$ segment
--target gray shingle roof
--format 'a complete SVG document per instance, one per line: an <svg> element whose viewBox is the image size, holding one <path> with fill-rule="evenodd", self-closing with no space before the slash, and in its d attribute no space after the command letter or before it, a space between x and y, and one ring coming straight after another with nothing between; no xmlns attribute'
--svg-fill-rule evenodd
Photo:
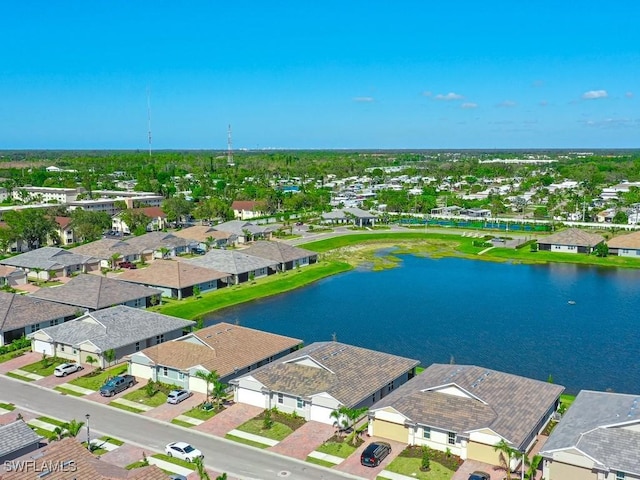
<svg viewBox="0 0 640 480"><path fill-rule="evenodd" d="M264 366L249 374L271 390L303 397L326 392L347 407L354 407L394 380L418 365L419 361L337 342L317 342L286 356L275 362ZM306 358L316 361L320 368L298 364L292 360Z"/></svg>
<svg viewBox="0 0 640 480"><path fill-rule="evenodd" d="M137 247L125 241L118 239L105 238L76 247L70 250L75 253L85 255L90 255L105 260L111 260L112 255L117 253L124 256L140 254L140 248Z"/></svg>
<svg viewBox="0 0 640 480"><path fill-rule="evenodd" d="M254 243L249 247L242 250L242 253L272 260L282 263L298 260L304 258L317 256L317 253L276 241L259 241Z"/></svg>
<svg viewBox="0 0 640 480"><path fill-rule="evenodd" d="M170 233L162 232L150 232L140 236L132 236L127 238L126 242L141 251L156 251L163 247L172 249L178 247L186 247L191 243L187 240L176 236Z"/></svg>
<svg viewBox="0 0 640 480"><path fill-rule="evenodd" d="M78 310L76 307L6 292L0 292L0 331L9 331L44 322L56 319L74 316Z"/></svg>
<svg viewBox="0 0 640 480"><path fill-rule="evenodd" d="M41 329L55 342L70 345L77 345L86 341L90 341L103 352L110 349L114 349L176 330L195 325L195 322L185 320L140 309L120 305L110 308L88 313L77 319L58 325Z"/></svg>
<svg viewBox="0 0 640 480"><path fill-rule="evenodd" d="M518 448L527 438L533 429L553 405L565 387L476 366L433 364L422 373L393 392L372 406L371 410L392 407L413 422L423 425L461 433L483 428L490 428ZM439 388L446 385L456 386L477 398L464 398L438 392Z"/></svg>
<svg viewBox="0 0 640 480"><path fill-rule="evenodd" d="M214 269L223 272L236 275L264 268L275 267L278 262L266 259L232 250L221 250L215 249L208 252L203 256L196 258L185 260L183 261L202 267Z"/></svg>
<svg viewBox="0 0 640 480"><path fill-rule="evenodd" d="M0 426L0 458L1 458L28 446L39 443L42 438L38 435L22 420L13 421L15 422Z"/></svg>
<svg viewBox="0 0 640 480"><path fill-rule="evenodd" d="M538 239L538 244L551 244L577 246L587 246L592 247L604 241L605 239L602 235L585 232L576 228L570 228L546 237Z"/></svg>
<svg viewBox="0 0 640 480"><path fill-rule="evenodd" d="M636 428L640 422L640 395L634 395L582 390L554 430L540 453L546 457L552 457L553 451L576 448L588 455L607 468L640 475L640 456L636 453L640 451L640 431L623 428L627 424Z"/></svg>
<svg viewBox="0 0 640 480"><path fill-rule="evenodd" d="M244 237L245 235L244 231L247 230L252 234L263 233L271 230L270 227L257 225L247 221L239 220L232 220L213 226L215 230L232 233L240 237Z"/></svg>
<svg viewBox="0 0 640 480"><path fill-rule="evenodd" d="M37 268L41 269L45 271L52 270L57 270L69 266L98 263L99 259L90 256L77 254L70 251L55 247L44 247L2 260L1 259L0 264L32 269Z"/></svg>
<svg viewBox="0 0 640 480"><path fill-rule="evenodd" d="M29 296L33 297L95 310L139 299L162 294L159 290L98 275L88 274L80 274L61 286L40 289Z"/></svg>

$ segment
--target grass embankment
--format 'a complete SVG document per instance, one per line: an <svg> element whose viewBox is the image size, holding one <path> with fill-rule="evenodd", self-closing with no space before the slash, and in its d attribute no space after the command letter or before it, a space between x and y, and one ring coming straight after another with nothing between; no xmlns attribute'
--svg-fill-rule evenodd
<svg viewBox="0 0 640 480"><path fill-rule="evenodd" d="M1 354L0 355L0 363L2 363L17 357L21 356L26 352L31 350L31 346L23 348Z"/></svg>
<svg viewBox="0 0 640 480"><path fill-rule="evenodd" d="M21 367L21 370L31 373L43 376L43 377L47 376L52 375L54 371L57 366L68 361L69 360L58 358L46 358L45 360L41 360L37 362Z"/></svg>
<svg viewBox="0 0 640 480"><path fill-rule="evenodd" d="M105 383L109 377L114 377L123 373L126 373L127 369L127 365L119 365L109 369L100 371L96 370L86 375L74 379L69 382L74 385L96 391Z"/></svg>
<svg viewBox="0 0 640 480"><path fill-rule="evenodd" d="M160 313L186 319L193 319L213 311L260 298L270 296L289 291L329 276L349 270L351 266L345 262L327 261L322 261L316 264L234 286L203 294L198 298L193 297L177 302L171 302L165 305L155 307L151 309Z"/></svg>

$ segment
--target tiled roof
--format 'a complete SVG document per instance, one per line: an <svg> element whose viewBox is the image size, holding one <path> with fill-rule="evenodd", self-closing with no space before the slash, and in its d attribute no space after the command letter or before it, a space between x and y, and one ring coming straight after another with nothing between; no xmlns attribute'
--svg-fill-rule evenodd
<svg viewBox="0 0 640 480"><path fill-rule="evenodd" d="M1 265L0 266L0 278L3 278L8 276L15 272L20 271L16 268L11 266Z"/></svg>
<svg viewBox="0 0 640 480"><path fill-rule="evenodd" d="M144 268L126 270L118 276L118 280L148 285L180 289L207 282L229 277L227 273L219 272L213 269L201 267L189 263L184 261L180 261L157 259Z"/></svg>
<svg viewBox="0 0 640 480"><path fill-rule="evenodd" d="M148 348L143 350L144 354L157 364L185 370L194 366L201 365L209 371L215 370L222 378L253 364L302 344L302 340L231 324L223 322L194 332L183 338ZM197 339L195 343L193 337Z"/></svg>
<svg viewBox="0 0 640 480"><path fill-rule="evenodd" d="M152 206L148 207L136 208L132 211L142 213L152 219L159 218L166 218L166 215L162 208L157 206Z"/></svg>
<svg viewBox="0 0 640 480"><path fill-rule="evenodd" d="M32 269L39 268L46 271L60 269L66 266L82 265L87 264L98 263L99 259L91 256L81 255L70 251L55 247L44 247L1 260L0 264Z"/></svg>
<svg viewBox="0 0 640 480"><path fill-rule="evenodd" d="M640 421L640 395L623 394L582 390L577 396L575 400L551 434L540 454L551 459L555 451L577 448L606 468L638 475L640 474L640 457L637 453L640 449L640 432L636 429Z"/></svg>
<svg viewBox="0 0 640 480"><path fill-rule="evenodd" d="M228 232L216 231L213 227L197 225L173 232L174 235L188 240L193 240L199 242L206 242L209 237L216 239L227 239L234 234Z"/></svg>
<svg viewBox="0 0 640 480"><path fill-rule="evenodd" d="M166 480L168 475L155 465L128 470L100 459L92 454L75 438L66 438L59 441L53 442L33 453L23 456L20 460L31 461L38 467L39 473L34 474L33 469L26 468L21 470L16 469L3 474L2 480L32 480L39 477L49 480L67 480L71 479L86 480ZM54 469L48 474L42 475L47 465L53 465L61 467ZM74 462L66 469L62 468L65 462Z"/></svg>
<svg viewBox="0 0 640 480"><path fill-rule="evenodd" d="M135 255L141 253L141 249L125 241L119 239L105 238L96 241L81 245L70 250L72 252L84 255L90 255L105 260L111 260L112 256L117 253L123 256Z"/></svg>
<svg viewBox="0 0 640 480"><path fill-rule="evenodd" d="M103 352L110 349L116 349L143 340L195 325L195 322L185 320L140 309L120 305L109 308L88 313L77 319L42 329L54 342L70 345L77 345L86 341L90 341Z"/></svg>
<svg viewBox="0 0 640 480"><path fill-rule="evenodd" d="M201 267L214 269L221 272L236 275L264 268L275 267L278 262L243 253L233 250L224 250L212 249L203 256L183 261Z"/></svg>
<svg viewBox="0 0 640 480"><path fill-rule="evenodd" d="M527 439L533 429L549 410L562 392L564 387L540 381L492 370L477 366L433 364L420 374L372 406L371 410L381 409L391 407L415 423L458 433L463 433L478 429L489 428L510 442L517 448ZM440 392L444 385L458 389L465 394L467 398Z"/></svg>
<svg viewBox="0 0 640 480"><path fill-rule="evenodd" d="M50 320L74 316L78 310L76 307L6 292L0 292L0 331L9 331L40 323L46 322Z"/></svg>
<svg viewBox="0 0 640 480"><path fill-rule="evenodd" d="M61 286L40 289L31 295L33 297L95 310L139 299L162 294L159 290L98 275L90 274L80 274Z"/></svg>
<svg viewBox="0 0 640 480"><path fill-rule="evenodd" d="M297 247L286 244L282 242L272 241L257 241L247 248L242 250L242 253L272 260L282 263L298 260L304 258L317 256L317 253Z"/></svg>
<svg viewBox="0 0 640 480"><path fill-rule="evenodd" d="M22 420L13 421L15 422L0 426L0 458L7 456L25 447L39 443L42 438Z"/></svg>
<svg viewBox="0 0 640 480"><path fill-rule="evenodd" d="M549 236L538 239L538 244L550 244L576 246L585 246L592 247L604 241L605 239L602 235L585 232L576 228L570 228Z"/></svg>
<svg viewBox="0 0 640 480"><path fill-rule="evenodd" d="M296 396L307 396L326 392L347 407L354 407L364 400L419 364L419 361L337 342L317 342L292 353L273 363L264 366L249 374L272 391L285 393ZM308 359L315 363L317 367L303 365L297 361L302 359Z"/></svg>
<svg viewBox="0 0 640 480"><path fill-rule="evenodd" d="M640 249L640 231L635 231L635 232L615 237L606 242L610 248L635 249Z"/></svg>
<svg viewBox="0 0 640 480"><path fill-rule="evenodd" d="M60 228L65 229L69 226L72 220L70 217L56 216L55 218L55 222L57 223Z"/></svg>

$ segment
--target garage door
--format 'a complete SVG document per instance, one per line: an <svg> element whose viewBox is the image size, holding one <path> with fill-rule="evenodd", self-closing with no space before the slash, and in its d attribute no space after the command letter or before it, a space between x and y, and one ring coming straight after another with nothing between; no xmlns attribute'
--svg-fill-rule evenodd
<svg viewBox="0 0 640 480"><path fill-rule="evenodd" d="M265 408L265 397L263 393L258 391L255 391L247 389L240 388L238 389L237 402L243 403L255 406L262 408Z"/></svg>
<svg viewBox="0 0 640 480"><path fill-rule="evenodd" d="M404 443L408 443L408 433L407 428L403 425L378 419L374 419L372 423L373 428L372 432L374 436L398 441Z"/></svg>
<svg viewBox="0 0 640 480"><path fill-rule="evenodd" d="M134 376L139 378L146 379L152 378L152 367L135 363L130 363L130 374Z"/></svg>
<svg viewBox="0 0 640 480"><path fill-rule="evenodd" d="M493 465L499 465L499 453L491 446L485 444L469 441L467 448L467 458L470 459L476 460Z"/></svg>
<svg viewBox="0 0 640 480"><path fill-rule="evenodd" d="M40 340L34 340L33 345L34 351L40 353L44 353L47 355L52 356L53 354L53 346L51 343Z"/></svg>

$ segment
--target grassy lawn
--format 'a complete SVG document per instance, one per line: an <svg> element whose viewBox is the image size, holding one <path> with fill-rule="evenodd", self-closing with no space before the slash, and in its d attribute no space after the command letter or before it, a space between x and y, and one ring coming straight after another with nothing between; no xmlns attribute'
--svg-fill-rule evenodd
<svg viewBox="0 0 640 480"><path fill-rule="evenodd" d="M343 458L347 458L355 451L357 447L352 446L347 442L343 442L327 441L315 450L317 451Z"/></svg>
<svg viewBox="0 0 640 480"><path fill-rule="evenodd" d="M155 454L151 457L156 458L162 460L187 468L191 470L195 470L195 466L191 462L187 462L183 460L172 457L170 457L164 454Z"/></svg>
<svg viewBox="0 0 640 480"><path fill-rule="evenodd" d="M126 373L127 369L127 365L119 365L110 369L101 371L95 374L95 371L81 377L76 378L70 381L71 384L96 391L106 382L109 376L116 376L122 373Z"/></svg>
<svg viewBox="0 0 640 480"><path fill-rule="evenodd" d="M124 399L132 401L146 405L152 407L156 407L166 403L167 396L164 392L160 391L156 391L154 395L150 397L146 394L146 388L141 388L131 392L123 396Z"/></svg>
<svg viewBox="0 0 640 480"><path fill-rule="evenodd" d="M173 424L187 428L191 428L195 426L194 425L187 422L182 421L178 419L172 419L171 422Z"/></svg>
<svg viewBox="0 0 640 480"><path fill-rule="evenodd" d="M5 410L12 411L16 409L15 405L11 404L4 403L0 403L0 408L4 409Z"/></svg>
<svg viewBox="0 0 640 480"><path fill-rule="evenodd" d="M53 425L60 426L64 426L66 422L59 420L54 419L50 417L43 416L36 418L39 420Z"/></svg>
<svg viewBox="0 0 640 480"><path fill-rule="evenodd" d="M179 302L174 302L150 308L151 310L164 314L192 320L207 313L255 299L270 296L289 291L331 275L350 270L351 266L343 262L331 262L323 261L303 268L259 279L239 285L225 288L211 292L203 293L200 298L188 298Z"/></svg>
<svg viewBox="0 0 640 480"><path fill-rule="evenodd" d="M77 392L73 390L67 389L63 387L58 386L54 388L54 390L59 391L61 394L74 396L79 397L81 397L85 395L83 393Z"/></svg>
<svg viewBox="0 0 640 480"><path fill-rule="evenodd" d="M141 468L146 466L149 464L141 460L136 462L135 462L124 467L127 470L132 470L137 468Z"/></svg>
<svg viewBox="0 0 640 480"><path fill-rule="evenodd" d="M22 370L39 375L44 376L48 376L53 374L55 367L61 364L69 361L65 359L55 358L47 358L44 366L42 360L36 362L25 366L20 368Z"/></svg>
<svg viewBox="0 0 640 480"><path fill-rule="evenodd" d="M30 346L24 348L20 349L9 352L3 353L5 354L0 354L0 363L2 363L12 359L18 357L31 350Z"/></svg>
<svg viewBox="0 0 640 480"><path fill-rule="evenodd" d="M273 425L270 429L264 430L263 427L263 420L252 419L237 427L237 429L244 432L265 437L271 439L281 441L294 431L293 429L279 422L275 421L274 420Z"/></svg>
<svg viewBox="0 0 640 480"><path fill-rule="evenodd" d="M29 378L10 372L8 372L4 375L23 381L30 382L34 381L34 379Z"/></svg>
<svg viewBox="0 0 640 480"><path fill-rule="evenodd" d="M421 462L421 458L411 458L399 456L390 463L385 469L395 473L404 475L421 480L450 480L455 472L446 468L440 464L434 461L430 461L430 471L424 472L420 471Z"/></svg>
<svg viewBox="0 0 640 480"><path fill-rule="evenodd" d="M42 429L38 427L29 426L38 435L47 439L53 435L53 432Z"/></svg>
<svg viewBox="0 0 640 480"><path fill-rule="evenodd" d="M183 415L193 418L206 421L214 416L218 413L215 409L205 410L198 406L197 406L183 413Z"/></svg>
<svg viewBox="0 0 640 480"><path fill-rule="evenodd" d="M329 468L331 468L335 465L333 463L323 460L312 457L307 457L306 461L310 463L311 463Z"/></svg>
<svg viewBox="0 0 640 480"><path fill-rule="evenodd" d="M568 408L572 405L575 400L575 395L565 394L561 394L560 399L561 404L565 406Z"/></svg>
<svg viewBox="0 0 640 480"><path fill-rule="evenodd" d="M143 410L137 409L126 405L115 402L110 402L109 405L110 406L123 410L128 411L134 413L142 413L145 411Z"/></svg>
<svg viewBox="0 0 640 480"><path fill-rule="evenodd" d="M227 434L225 436L226 440L227 439L250 446L258 448L264 449L269 447L269 445L264 444L239 437L233 435Z"/></svg>
<svg viewBox="0 0 640 480"><path fill-rule="evenodd" d="M99 438L99 440L110 443L115 445L120 446L124 445L124 442L120 440L113 438L109 436L104 436Z"/></svg>

